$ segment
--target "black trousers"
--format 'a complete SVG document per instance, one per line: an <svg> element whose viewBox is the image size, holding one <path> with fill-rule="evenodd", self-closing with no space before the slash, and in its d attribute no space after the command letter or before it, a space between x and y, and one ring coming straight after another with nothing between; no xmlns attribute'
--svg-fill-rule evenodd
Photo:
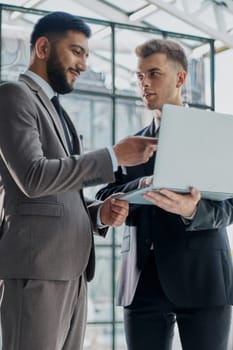
<svg viewBox="0 0 233 350"><path fill-rule="evenodd" d="M151 253L146 266L140 278L133 302L130 306L124 308L124 318L126 339L128 350L171 350L173 341L175 323L177 323L181 342L183 350L227 350L227 346L230 326L231 322L231 305L203 308L179 308L174 305L168 300L161 287L155 265L153 253Z"/></svg>

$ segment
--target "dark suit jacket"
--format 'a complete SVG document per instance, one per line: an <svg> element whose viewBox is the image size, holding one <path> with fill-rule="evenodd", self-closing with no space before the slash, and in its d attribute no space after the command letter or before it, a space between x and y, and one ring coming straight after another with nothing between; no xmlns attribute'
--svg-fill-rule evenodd
<svg viewBox="0 0 233 350"><path fill-rule="evenodd" d="M92 231L105 235L106 230L99 231L96 225L96 216L99 202L86 204L81 190L86 186L95 185L114 180L114 175L112 169L112 162L107 149L103 149L80 156L79 141L73 126L75 149L75 155L70 156L61 122L53 105L41 88L35 82L25 75L21 75L19 82L3 84L0 88L0 173L2 177L2 187L6 192L4 208L5 213L0 242L0 278L22 278L64 280L74 279L86 270L88 279L92 278L94 271L94 252Z"/></svg>
<svg viewBox="0 0 233 350"><path fill-rule="evenodd" d="M142 271L152 243L154 247L154 253L159 276L163 288L170 301L179 307L196 307L216 305L233 304L233 277L232 258L225 226L231 223L233 219L233 200L222 202L217 202L206 200L201 200L195 217L191 225L185 225L180 216L169 213L153 205L131 205L124 232L122 247L122 261L118 286L117 303L125 306L130 305L133 299L141 271ZM125 192L138 188L140 178L152 174L154 159L145 164L124 169L120 168L116 174L116 182L98 191L97 198L102 199L112 193ZM153 123L138 133L139 135L152 136Z"/></svg>

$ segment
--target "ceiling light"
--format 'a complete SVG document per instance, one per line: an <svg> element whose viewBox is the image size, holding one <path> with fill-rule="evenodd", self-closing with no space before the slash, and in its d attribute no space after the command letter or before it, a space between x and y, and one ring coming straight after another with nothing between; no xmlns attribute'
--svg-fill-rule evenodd
<svg viewBox="0 0 233 350"><path fill-rule="evenodd" d="M157 8L154 4L150 4L150 5L144 7L134 12L129 15L129 20L131 21L135 21L139 19L141 19L146 16L150 14L156 10L157 10Z"/></svg>

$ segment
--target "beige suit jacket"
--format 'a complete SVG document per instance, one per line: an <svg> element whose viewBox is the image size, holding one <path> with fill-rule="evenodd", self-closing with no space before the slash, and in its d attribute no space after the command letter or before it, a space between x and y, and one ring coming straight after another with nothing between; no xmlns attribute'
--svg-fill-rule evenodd
<svg viewBox="0 0 233 350"><path fill-rule="evenodd" d="M99 203L85 203L82 191L83 187L114 181L111 159L108 150L104 149L80 155L78 135L75 133L76 155L69 155L65 137L59 118L53 105L41 88L35 82L25 75L21 75L18 82L2 84L0 88L0 169L3 187L5 191L4 223L2 228L0 244L0 278L28 278L60 280L69 280L79 276L82 272L87 271L87 278L91 279L94 272L94 253L92 231L105 235L106 230L98 231L96 224L96 214Z"/></svg>

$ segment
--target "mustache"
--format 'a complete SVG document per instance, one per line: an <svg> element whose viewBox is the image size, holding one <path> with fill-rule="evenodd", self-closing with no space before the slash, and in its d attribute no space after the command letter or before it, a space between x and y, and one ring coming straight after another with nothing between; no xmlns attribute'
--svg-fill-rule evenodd
<svg viewBox="0 0 233 350"><path fill-rule="evenodd" d="M79 76L81 74L81 70L77 68L70 68L69 70L78 74Z"/></svg>

